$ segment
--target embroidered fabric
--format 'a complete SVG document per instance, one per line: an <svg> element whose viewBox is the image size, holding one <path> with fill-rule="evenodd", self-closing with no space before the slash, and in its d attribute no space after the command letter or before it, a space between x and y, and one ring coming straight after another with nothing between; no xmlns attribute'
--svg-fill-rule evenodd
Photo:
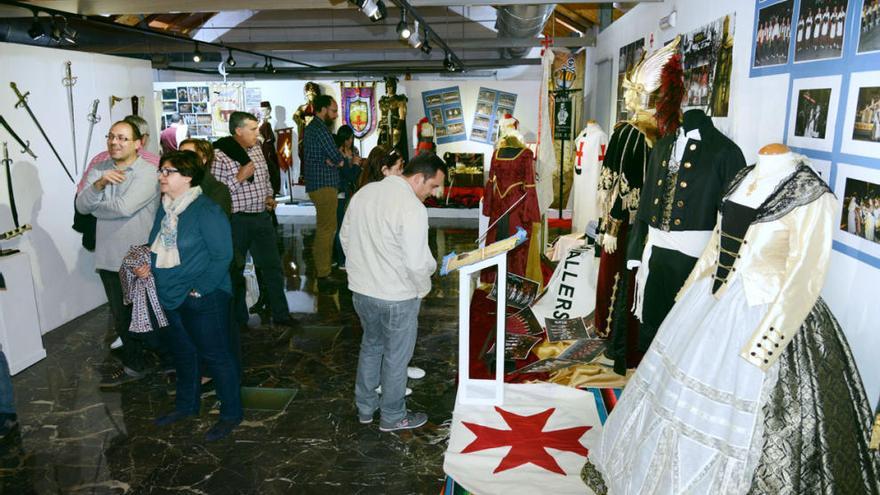
<svg viewBox="0 0 880 495"><path fill-rule="evenodd" d="M764 202L759 206L755 222L760 223L777 220L796 208L813 202L826 192L832 192L829 187L808 165L801 163L796 171L783 180ZM728 197L735 191L749 173L754 169L754 164L743 169L732 179L722 201L727 201Z"/></svg>
<svg viewBox="0 0 880 495"><path fill-rule="evenodd" d="M147 245L131 246L128 253L123 260L119 274L123 292L123 301L125 305L132 304L132 317L129 331L136 333L145 333L153 330L148 311L152 309L160 328L169 324L160 304L155 284L155 280L152 274L143 280L135 274L133 270L138 267L151 264L150 249Z"/></svg>

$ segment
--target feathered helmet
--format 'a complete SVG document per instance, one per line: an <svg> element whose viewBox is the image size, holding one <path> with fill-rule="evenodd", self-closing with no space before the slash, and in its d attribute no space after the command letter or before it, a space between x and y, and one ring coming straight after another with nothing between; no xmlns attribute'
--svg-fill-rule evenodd
<svg viewBox="0 0 880 495"><path fill-rule="evenodd" d="M629 110L635 112L648 109L649 96L660 87L662 70L667 63L678 51L681 36L679 35L669 43L646 57L625 77L623 82L625 107Z"/></svg>

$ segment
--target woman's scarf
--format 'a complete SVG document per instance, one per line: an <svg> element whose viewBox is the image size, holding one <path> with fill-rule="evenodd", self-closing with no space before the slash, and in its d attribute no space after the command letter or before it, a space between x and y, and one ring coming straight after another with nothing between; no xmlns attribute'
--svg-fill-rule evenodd
<svg viewBox="0 0 880 495"><path fill-rule="evenodd" d="M151 247L151 251L156 254L156 268L171 268L180 265L180 258L177 246L177 238L178 216L202 193L201 186L192 187L185 193L174 199L166 194L162 198L162 205L166 215L162 220L160 230Z"/></svg>

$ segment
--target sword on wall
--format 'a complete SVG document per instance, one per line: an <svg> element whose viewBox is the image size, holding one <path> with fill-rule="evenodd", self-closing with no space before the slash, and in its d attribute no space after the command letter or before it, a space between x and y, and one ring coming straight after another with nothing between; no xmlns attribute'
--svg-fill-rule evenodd
<svg viewBox="0 0 880 495"><path fill-rule="evenodd" d="M22 94L19 90L15 82L10 82L10 86L18 98L18 101L15 105L16 108L23 108L25 109L53 152L72 183L76 183L60 155L54 146L37 118L27 103L27 99L29 92Z"/></svg>
<svg viewBox="0 0 880 495"><path fill-rule="evenodd" d="M77 150L77 144L74 108L73 91L73 87L77 81L77 77L72 75L72 67L70 61L65 61L65 76L62 80L62 84L66 87L69 111L70 124L73 147L73 153L75 174L78 175Z"/></svg>
<svg viewBox="0 0 880 495"><path fill-rule="evenodd" d="M12 161L9 157L7 142L2 142L3 153L2 164L5 169L5 173L7 182L7 188L9 197L11 213L13 220L14 226L17 230L20 227L17 209L13 189L11 170Z"/></svg>
<svg viewBox="0 0 880 495"><path fill-rule="evenodd" d="M0 124L10 135L22 148L22 153L26 153L34 159L38 159L34 152L30 149L30 145L29 141L26 142L20 138L17 134L11 127L2 115L0 115Z"/></svg>
<svg viewBox="0 0 880 495"><path fill-rule="evenodd" d="M89 122L89 126L85 146L85 152L83 162L85 168L88 164L90 144L92 139L93 131L94 127L101 119L100 115L98 115L97 110L100 99L94 99L91 105L90 113L86 116Z"/></svg>

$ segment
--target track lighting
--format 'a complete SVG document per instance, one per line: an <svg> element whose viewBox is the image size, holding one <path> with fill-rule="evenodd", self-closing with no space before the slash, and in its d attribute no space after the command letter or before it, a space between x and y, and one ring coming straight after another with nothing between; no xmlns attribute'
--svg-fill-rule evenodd
<svg viewBox="0 0 880 495"><path fill-rule="evenodd" d="M195 50L192 57L193 62L198 63L202 61L202 55L199 49L199 46L197 42L195 45Z"/></svg>
<svg viewBox="0 0 880 495"><path fill-rule="evenodd" d="M233 58L232 51L230 48L228 51L228 57L226 60L226 65L230 67L235 67L236 63L235 59Z"/></svg>
<svg viewBox="0 0 880 495"><path fill-rule="evenodd" d="M27 32L32 39L36 41L45 37L46 33L41 24L39 20L38 12L34 10L33 15L33 20L32 25Z"/></svg>
<svg viewBox="0 0 880 495"><path fill-rule="evenodd" d="M62 28L59 21L57 17L53 16L52 19L51 29L49 35L50 38L53 42L60 43L62 38Z"/></svg>
<svg viewBox="0 0 880 495"><path fill-rule="evenodd" d="M387 14L387 9L383 1L384 0L349 0L352 4L356 6L373 22L377 22L385 18Z"/></svg>
<svg viewBox="0 0 880 495"><path fill-rule="evenodd" d="M70 44L76 44L77 32L68 26L67 19L63 16L52 16L52 23L49 35L50 39L55 42L58 43L66 42ZM29 33L34 29L34 25L29 31ZM36 30L33 34L39 34ZM42 31L41 26L39 31Z"/></svg>
<svg viewBox="0 0 880 495"><path fill-rule="evenodd" d="M401 7L401 19L397 26L397 32L401 39L405 40L408 39L411 34L411 31L406 21L406 10Z"/></svg>
<svg viewBox="0 0 880 495"><path fill-rule="evenodd" d="M271 58L267 57L265 57L264 70L265 72L270 73L277 73L276 69L273 64Z"/></svg>
<svg viewBox="0 0 880 495"><path fill-rule="evenodd" d="M414 28L411 34L408 39L408 44L413 48L419 49L422 46L423 42L419 34L419 25L418 21L414 21Z"/></svg>
<svg viewBox="0 0 880 495"><path fill-rule="evenodd" d="M422 52L428 55L432 52L432 48L429 43L429 37L426 29L423 32L423 43L421 47L420 47Z"/></svg>
<svg viewBox="0 0 880 495"><path fill-rule="evenodd" d="M447 71L451 72L455 72L459 69L456 64L453 60L451 54L447 51L445 54L444 63L444 67Z"/></svg>

